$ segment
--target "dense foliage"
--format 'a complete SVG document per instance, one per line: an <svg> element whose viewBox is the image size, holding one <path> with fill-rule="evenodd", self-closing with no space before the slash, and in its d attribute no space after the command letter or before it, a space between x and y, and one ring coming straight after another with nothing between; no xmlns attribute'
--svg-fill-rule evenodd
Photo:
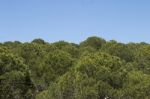
<svg viewBox="0 0 150 99"><path fill-rule="evenodd" d="M150 44L144 43L145 42L137 43L132 43L124 44L113 40L107 41L101 38L97 37L90 37L84 41L79 44L69 43L64 41L60 41L53 43L48 43L41 39L36 39L29 43L22 43L18 41L12 42L8 42L0 43L0 99L150 99Z"/></svg>

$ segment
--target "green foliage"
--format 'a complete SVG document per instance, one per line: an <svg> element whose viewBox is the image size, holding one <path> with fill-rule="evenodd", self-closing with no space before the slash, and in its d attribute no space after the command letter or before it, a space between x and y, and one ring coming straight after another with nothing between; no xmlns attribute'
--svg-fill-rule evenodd
<svg viewBox="0 0 150 99"><path fill-rule="evenodd" d="M46 59L46 64L52 69L55 74L60 75L64 74L65 72L69 70L69 67L70 69L73 65L73 59L72 59L70 54L60 50L56 50L48 54L47 61Z"/></svg>
<svg viewBox="0 0 150 99"><path fill-rule="evenodd" d="M45 44L45 41L39 38L40 39L35 39L31 42L34 43L41 44Z"/></svg>
<svg viewBox="0 0 150 99"><path fill-rule="evenodd" d="M149 46L146 45L141 47L137 50L139 51L136 51L135 56L135 60L138 64L138 66L137 66L139 70L141 70L146 73L150 74L150 46L148 45Z"/></svg>
<svg viewBox="0 0 150 99"><path fill-rule="evenodd" d="M59 99L94 99L103 98L111 96L113 90L115 89L119 89L123 84L123 72L121 73L117 73L122 71L121 69L123 65L123 63L119 58L112 56L109 55L105 53L101 53L97 52L99 53L92 54L82 57L76 65L71 71L67 73L59 79L57 83L50 89L50 93L52 97L48 97L50 98Z"/></svg>
<svg viewBox="0 0 150 99"><path fill-rule="evenodd" d="M93 37L86 38L88 39L80 43L80 47L85 47L89 46L94 48L95 49L99 49L107 42L103 39L98 37L93 36Z"/></svg>
<svg viewBox="0 0 150 99"><path fill-rule="evenodd" d="M124 90L123 94L121 98L124 99L128 99L126 98L131 99L149 99L150 97L150 76L146 74L142 73L144 72L138 71L131 71L133 72L129 72L127 76L127 80L124 84Z"/></svg>
<svg viewBox="0 0 150 99"><path fill-rule="evenodd" d="M89 37L84 41L79 44L69 43L64 41L60 41L52 43L48 43L41 39L35 39L30 43L22 43L18 41L0 43L0 99L150 99L150 45L144 42L138 43L130 43L126 44L120 43L114 40L108 41L98 37Z"/></svg>
<svg viewBox="0 0 150 99"><path fill-rule="evenodd" d="M106 51L105 52L110 54L114 56L117 56L126 61L129 62L133 61L133 54L131 50L130 51L130 47L129 49L128 46L124 44L120 43L115 42L117 41L111 40L113 41L108 42L103 46L102 51Z"/></svg>
<svg viewBox="0 0 150 99"><path fill-rule="evenodd" d="M64 41L58 41L60 42L56 42L52 44L52 45L56 47L56 49L58 49L64 51L68 53L74 58L78 58L79 54L78 46L77 45L72 43L68 43Z"/></svg>
<svg viewBox="0 0 150 99"><path fill-rule="evenodd" d="M28 73L28 68L23 62L21 58L16 56L12 54L8 51L7 50L7 49L0 48L0 72L1 70L0 75L0 99L24 99L24 97L33 97L31 96L27 96L28 91L29 91L32 86Z"/></svg>

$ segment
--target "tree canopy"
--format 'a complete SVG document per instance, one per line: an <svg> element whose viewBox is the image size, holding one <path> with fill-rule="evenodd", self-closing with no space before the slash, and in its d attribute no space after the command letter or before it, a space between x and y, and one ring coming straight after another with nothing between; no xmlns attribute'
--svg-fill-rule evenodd
<svg viewBox="0 0 150 99"><path fill-rule="evenodd" d="M142 42L140 43L130 43L126 44L115 41L116 40L107 41L102 38L93 36L88 38L84 41L79 44L70 43L65 41L60 41L52 43L45 42L43 39L35 39L31 42L24 43L17 41L11 42L11 41L0 43L0 99L150 99L150 44Z"/></svg>

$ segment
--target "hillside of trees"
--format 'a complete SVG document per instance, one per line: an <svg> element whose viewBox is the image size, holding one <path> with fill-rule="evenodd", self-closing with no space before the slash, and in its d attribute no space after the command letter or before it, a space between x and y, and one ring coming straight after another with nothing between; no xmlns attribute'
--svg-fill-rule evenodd
<svg viewBox="0 0 150 99"><path fill-rule="evenodd" d="M115 41L116 40L107 41L102 38L93 36L88 38L84 41L79 44L69 43L64 41L60 41L52 43L48 43L41 39L35 39L29 43L24 43L17 41L11 42L11 41L0 43L0 99L150 99L150 44L142 42L140 43L130 43L126 44Z"/></svg>

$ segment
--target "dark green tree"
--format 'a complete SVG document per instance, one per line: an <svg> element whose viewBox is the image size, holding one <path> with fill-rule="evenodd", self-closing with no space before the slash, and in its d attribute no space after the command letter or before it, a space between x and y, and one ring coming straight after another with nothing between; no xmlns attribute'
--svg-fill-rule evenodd
<svg viewBox="0 0 150 99"><path fill-rule="evenodd" d="M94 48L95 49L99 49L107 42L103 39L95 36L91 37L88 38L84 41L80 43L80 47L85 47L89 46Z"/></svg>
<svg viewBox="0 0 150 99"><path fill-rule="evenodd" d="M35 39L31 42L34 43L41 44L45 44L46 43L43 39L39 38L37 39Z"/></svg>

